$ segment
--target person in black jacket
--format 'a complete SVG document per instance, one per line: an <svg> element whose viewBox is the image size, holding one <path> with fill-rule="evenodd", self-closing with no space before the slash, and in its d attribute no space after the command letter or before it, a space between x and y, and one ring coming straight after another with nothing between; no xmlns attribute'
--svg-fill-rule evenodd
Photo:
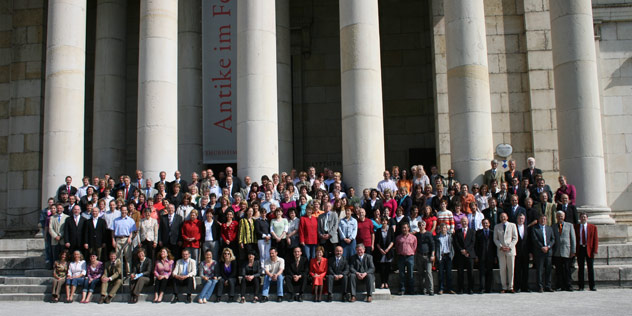
<svg viewBox="0 0 632 316"><path fill-rule="evenodd" d="M72 209L72 213L66 220L64 227L64 234L65 246L69 251L69 253L74 253L74 251L78 250L84 254L86 249L82 249L84 235L84 231L86 219L80 215L81 209L79 205L76 203Z"/></svg>
<svg viewBox="0 0 632 316"><path fill-rule="evenodd" d="M159 241L158 243L160 248L167 247L174 256L181 253L180 248L182 244L181 237L181 229L183 222L182 216L175 214L175 205L169 204L167 209L168 213L162 216L160 221L159 228Z"/></svg>
<svg viewBox="0 0 632 316"><path fill-rule="evenodd" d="M475 247L476 233L473 229L469 229L469 222L467 217L461 217L461 229L458 229L453 236L453 245L455 254L454 261L457 268L458 286L457 294L461 294L465 291L469 294L473 294L473 270L474 260L476 257ZM463 273L466 268L467 270L468 286L466 290L464 287L464 277Z"/></svg>
<svg viewBox="0 0 632 316"><path fill-rule="evenodd" d="M389 220L387 216L382 216L380 220L382 225L380 229L375 234L375 245L374 258L375 258L381 285L380 288L388 288L388 280L391 262L394 256L393 248L395 239L394 232L389 225Z"/></svg>
<svg viewBox="0 0 632 316"><path fill-rule="evenodd" d="M241 285L241 294L240 303L245 303L245 296L248 285L253 285L253 295L254 293L253 304L259 301L258 297L259 289L261 281L261 268L259 262L255 261L256 255L255 251L250 251L247 256L247 261L242 265L240 275L242 276ZM220 282L224 283L223 281Z"/></svg>
<svg viewBox="0 0 632 316"><path fill-rule="evenodd" d="M290 295L289 301L298 300L296 301L302 302L302 296L306 289L309 270L309 263L306 257L302 256L301 248L297 246L293 250L293 257L286 262L284 271L286 278L285 277L287 289Z"/></svg>
<svg viewBox="0 0 632 316"><path fill-rule="evenodd" d="M493 241L493 231L490 227L490 220L486 217L482 222L483 229L477 231L476 235L475 244L476 255L479 265L479 293L483 293L483 291L490 293L493 282L493 270L497 253L496 247Z"/></svg>
<svg viewBox="0 0 632 316"><path fill-rule="evenodd" d="M526 292L530 292L528 284L530 243L529 234L530 230L526 221L524 214L519 214L516 226L518 231L518 240L515 247L516 249L515 265L514 284L514 289L518 292L522 291Z"/></svg>
<svg viewBox="0 0 632 316"><path fill-rule="evenodd" d="M93 254L97 255L98 260L103 261L102 252L106 245L106 238L108 237L107 230L107 224L105 220L99 217L100 209L96 206L91 209L92 219L87 221L85 225L84 234L83 241L84 239L84 249Z"/></svg>
<svg viewBox="0 0 632 316"><path fill-rule="evenodd" d="M350 299L350 295L347 291L348 283L349 266L347 260L342 256L343 252L343 248L340 246L336 246L334 252L335 256L328 260L328 271L326 276L327 282L327 290L328 292L327 301L331 301L333 294L334 287L334 283L340 283L342 286L342 291L343 301L347 301Z"/></svg>
<svg viewBox="0 0 632 316"><path fill-rule="evenodd" d="M229 297L227 302L234 302L235 288L237 282L238 270L235 256L231 248L227 247L222 250L222 255L220 260L220 264L216 265L217 270L216 274L218 277L217 291L216 298L216 302L220 302L222 297L225 286L229 286Z"/></svg>
<svg viewBox="0 0 632 316"><path fill-rule="evenodd" d="M129 303L134 304L138 302L138 297L142 290L144 286L150 282L152 276L153 268L152 259L145 257L145 251L142 247L137 250L137 261L133 265L131 270L130 281L130 288L131 294Z"/></svg>
<svg viewBox="0 0 632 316"><path fill-rule="evenodd" d="M433 278L432 271L432 267L435 257L435 242L432 233L426 230L426 221L420 221L419 224L420 231L414 234L417 238L416 261L415 266L418 266L419 290L419 294L423 294L427 293L432 297L434 294Z"/></svg>

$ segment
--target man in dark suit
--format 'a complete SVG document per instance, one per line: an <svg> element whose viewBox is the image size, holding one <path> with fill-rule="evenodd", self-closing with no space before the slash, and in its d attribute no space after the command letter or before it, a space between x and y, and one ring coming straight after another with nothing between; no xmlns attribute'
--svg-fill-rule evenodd
<svg viewBox="0 0 632 316"><path fill-rule="evenodd" d="M475 243L475 239L476 231L472 229L468 229L468 225L469 223L467 217L461 217L461 229L458 229L453 236L453 245L455 254L454 261L457 269L458 285L457 293L461 295L464 291L469 294L473 294L473 275L474 259L476 258ZM467 269L468 286L466 290L464 287L464 274L463 276L464 269Z"/></svg>
<svg viewBox="0 0 632 316"><path fill-rule="evenodd" d="M504 211L503 209L498 207L496 199L492 197L488 198L489 203L489 207L481 212L483 213L483 214L485 218L489 220L491 227L493 227L498 223L500 222L499 217L500 213L503 213Z"/></svg>
<svg viewBox="0 0 632 316"><path fill-rule="evenodd" d="M172 194L173 192L173 187L176 183L180 185L180 190L183 194L188 192L188 186L187 182L183 179L181 179L181 172L178 170L177 169L174 173L175 180L170 183L170 189Z"/></svg>
<svg viewBox="0 0 632 316"><path fill-rule="evenodd" d="M519 205L524 206L526 198L531 197L531 192L529 183L529 179L525 178L523 178L517 191L517 194L519 198ZM538 199L537 195L536 197L532 197L533 200L533 198Z"/></svg>
<svg viewBox="0 0 632 316"><path fill-rule="evenodd" d="M582 212L579 216L580 222L575 229L577 245L576 247L577 251L578 275L578 284L580 292L584 290L584 262L587 262L588 272L588 276L589 286L591 291L596 291L594 276L594 258L598 251L598 231L595 225L587 223L587 214Z"/></svg>
<svg viewBox="0 0 632 316"><path fill-rule="evenodd" d="M553 248L555 245L555 238L553 230L550 226L547 226L547 218L545 215L541 215L539 219L538 224L534 226L531 232L531 243L535 260L535 263L537 271L537 280L539 292L547 291L548 292L553 292L551 283L552 273L552 262Z"/></svg>
<svg viewBox="0 0 632 316"><path fill-rule="evenodd" d="M131 180L129 176L125 176L123 180L123 187L120 189L123 193L123 198L128 202L133 198L134 194L134 192L139 189L138 188L134 186L131 185Z"/></svg>
<svg viewBox="0 0 632 316"><path fill-rule="evenodd" d="M508 221L512 223L517 223L517 218L519 214L524 214L526 217L526 211L523 207L519 206L518 202L519 200L517 195L513 195L510 197L511 205L509 208L505 210L505 214L506 212L508 216Z"/></svg>
<svg viewBox="0 0 632 316"><path fill-rule="evenodd" d="M374 290L375 282L374 274L375 270L372 256L365 253L365 246L361 243L356 246L356 254L350 258L349 279L349 283L351 294L350 302L356 302L356 289L358 281L365 281L365 286L367 294L365 301L368 302L372 302L372 294Z"/></svg>
<svg viewBox="0 0 632 316"><path fill-rule="evenodd" d="M482 220L483 229L476 231L475 248L477 258L479 265L479 293L483 293L484 291L490 294L493 282L493 270L497 254L496 246L493 240L493 230L490 229L490 220L486 218Z"/></svg>
<svg viewBox="0 0 632 316"><path fill-rule="evenodd" d="M69 253L73 253L76 249L84 253L85 258L85 252L82 248L83 243L84 231L86 219L80 215L81 211L80 205L76 204L72 210L72 215L66 219L66 222L64 226L65 234L64 233L65 246L69 251Z"/></svg>
<svg viewBox="0 0 632 316"><path fill-rule="evenodd" d="M560 210L564 212L565 214L565 221L570 223L576 226L579 222L579 218L577 209L575 205L571 204L568 195L564 194L562 194L561 200L561 204L557 206L557 210L560 211Z"/></svg>
<svg viewBox="0 0 632 316"><path fill-rule="evenodd" d="M177 183L173 183L171 189L171 193L167 196L166 200L168 200L171 204L175 205L176 208L179 207L183 200L185 195L181 190L181 185Z"/></svg>
<svg viewBox="0 0 632 316"><path fill-rule="evenodd" d="M524 169L522 172L522 177L523 179L527 178L528 179L530 184L535 184L535 179L536 175L541 175L543 171L535 167L535 158L531 157L530 156L527 160L528 168Z"/></svg>
<svg viewBox="0 0 632 316"><path fill-rule="evenodd" d="M70 195L76 195L77 191L78 191L76 187L72 186L72 177L68 175L65 179L65 184L61 185L58 189L56 195L57 201L60 201L61 193L63 191L67 192Z"/></svg>
<svg viewBox="0 0 632 316"><path fill-rule="evenodd" d="M539 197L542 192L546 192L547 194L547 202L552 202L553 193L552 192L551 187L546 184L544 179L540 177L539 176L536 180L536 186L532 187L531 190L531 196L535 198L535 197Z"/></svg>
<svg viewBox="0 0 632 316"><path fill-rule="evenodd" d="M143 288L146 284L150 282L152 276L153 268L152 259L145 257L145 251L142 247L137 250L137 259L133 265L131 270L130 287L131 294L130 299L130 303L134 304L138 302L138 298Z"/></svg>
<svg viewBox="0 0 632 316"><path fill-rule="evenodd" d="M84 234L84 249L89 252L87 253L96 254L98 259L104 261L102 257L102 251L106 245L106 238L108 237L107 230L107 223L103 218L99 218L99 208L95 206L91 211L92 219L87 221L85 225Z"/></svg>
<svg viewBox="0 0 632 316"><path fill-rule="evenodd" d="M233 184L239 189L243 187L243 186L242 182L240 178L234 174L232 167L229 166L225 168L225 177L219 181L220 187L226 187L226 180L228 177L232 177ZM239 193L239 190L235 191ZM233 193L232 191L231 194Z"/></svg>
<svg viewBox="0 0 632 316"><path fill-rule="evenodd" d="M235 179L231 176L227 176L225 182L225 186L222 188L228 188L229 193L230 191L230 196L233 197L235 193L240 192L241 192L241 188L233 182L233 179Z"/></svg>
<svg viewBox="0 0 632 316"><path fill-rule="evenodd" d="M169 193L170 187L170 182L166 180L166 173L165 171L161 171L159 174L159 180L154 184L154 188L157 190L159 189L159 185L160 183L164 184L166 192Z"/></svg>
<svg viewBox="0 0 632 316"><path fill-rule="evenodd" d="M529 229L527 225L525 214L519 214L516 225L518 232L518 240L515 247L516 249L514 281L514 288L516 292L530 292L528 284L529 263L530 245L528 233Z"/></svg>
<svg viewBox="0 0 632 316"><path fill-rule="evenodd" d="M514 178L517 178L519 183L522 178L521 172L519 172L516 168L516 164L515 160L510 160L508 163L509 170L504 173L504 177L505 181L509 184L512 184Z"/></svg>
<svg viewBox="0 0 632 316"><path fill-rule="evenodd" d="M302 302L302 296L306 289L309 270L309 264L306 257L302 256L302 252L300 247L295 247L293 250L293 257L286 263L284 272L286 276L286 284L290 297L289 301L296 300Z"/></svg>
<svg viewBox="0 0 632 316"><path fill-rule="evenodd" d="M343 256L343 248L340 246L336 246L334 252L334 257L330 258L328 262L328 272L326 276L327 282L328 295L326 300L329 302L332 300L334 285L334 283L340 283L342 287L342 302L346 301L350 299L350 295L347 291L348 280L349 270L349 266L347 260Z"/></svg>
<svg viewBox="0 0 632 316"><path fill-rule="evenodd" d="M181 216L175 213L175 207L173 204L169 204L168 209L168 214L163 215L160 222L159 229L159 247L167 247L171 252L175 256L179 256L180 252L180 248L182 244L181 237L181 227L183 223L183 220Z"/></svg>

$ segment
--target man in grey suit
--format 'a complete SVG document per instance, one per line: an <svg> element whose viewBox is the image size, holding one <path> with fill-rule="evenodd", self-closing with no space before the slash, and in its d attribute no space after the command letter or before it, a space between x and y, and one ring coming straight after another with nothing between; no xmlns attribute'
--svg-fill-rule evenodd
<svg viewBox="0 0 632 316"><path fill-rule="evenodd" d="M547 226L547 219L546 215L541 214L538 221L538 224L533 226L531 237L533 248L533 253L535 257L535 261L537 272L537 281L539 288L539 292L543 292L545 290L548 292L553 292L551 285L551 268L552 264L551 260L553 252L552 249L555 245L555 237L553 233L553 229L549 226Z"/></svg>
<svg viewBox="0 0 632 316"><path fill-rule="evenodd" d="M557 222L553 230L556 242L553 253L553 262L555 266L557 288L568 291L572 291L571 282L571 267L572 259L575 255L576 251L576 237L573 225L565 221L565 215L564 211L557 211L556 216Z"/></svg>
<svg viewBox="0 0 632 316"><path fill-rule="evenodd" d="M498 161L495 159L491 161L491 169L487 170L484 174L483 183L488 185L490 187L493 180L496 180L499 185L503 182L503 177L504 177L502 172L498 170Z"/></svg>
<svg viewBox="0 0 632 316"><path fill-rule="evenodd" d="M327 288L329 293L326 299L327 302L331 302L334 288L334 282L342 284L342 301L344 302L350 299L350 295L347 290L348 281L349 267L347 260L343 256L343 249L340 245L335 248L335 256L329 259L328 264L328 272L326 276L327 284Z"/></svg>
<svg viewBox="0 0 632 316"><path fill-rule="evenodd" d="M338 216L336 212L331 211L331 204L326 202L323 206L324 213L318 216L318 224L317 229L319 242L325 249L325 257L331 256L335 247L338 243L338 227L339 223Z"/></svg>
<svg viewBox="0 0 632 316"><path fill-rule="evenodd" d="M368 302L372 302L372 293L374 290L374 274L375 270L372 256L365 253L365 246L361 243L356 246L356 254L351 257L350 264L349 282L351 291L351 297L350 302L356 302L356 285L358 281L366 281L365 285L367 294L365 301Z"/></svg>
<svg viewBox="0 0 632 316"><path fill-rule="evenodd" d="M153 199L154 197L158 192L158 191L153 187L151 179L146 179L145 182L146 186L139 188L140 192L146 196L146 199Z"/></svg>

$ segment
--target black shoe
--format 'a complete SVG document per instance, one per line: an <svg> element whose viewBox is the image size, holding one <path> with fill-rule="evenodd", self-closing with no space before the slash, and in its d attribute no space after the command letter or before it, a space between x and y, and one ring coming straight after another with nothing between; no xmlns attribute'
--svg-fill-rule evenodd
<svg viewBox="0 0 632 316"><path fill-rule="evenodd" d="M186 302L184 303L189 304L193 301L192 300L191 294L187 294Z"/></svg>
<svg viewBox="0 0 632 316"><path fill-rule="evenodd" d="M283 297L282 296L278 296L276 301L278 302L282 302L283 301Z"/></svg>
<svg viewBox="0 0 632 316"><path fill-rule="evenodd" d="M591 288L590 291L597 291L597 289L595 288Z"/></svg>
<svg viewBox="0 0 632 316"><path fill-rule="evenodd" d="M105 301L105 297L103 296L101 296L100 301L99 299L98 304L103 304Z"/></svg>
<svg viewBox="0 0 632 316"><path fill-rule="evenodd" d="M179 301L178 296L177 294L174 294L174 296L171 301L171 304L174 304L178 302Z"/></svg>
<svg viewBox="0 0 632 316"><path fill-rule="evenodd" d="M581 288L581 287L576 290L580 291L584 291L584 288Z"/></svg>
<svg viewBox="0 0 632 316"><path fill-rule="evenodd" d="M538 291L539 293L543 293L545 291L541 288L539 288Z"/></svg>
<svg viewBox="0 0 632 316"><path fill-rule="evenodd" d="M332 302L332 294L328 294L326 300L326 302Z"/></svg>
<svg viewBox="0 0 632 316"><path fill-rule="evenodd" d="M233 296L229 296L226 302L229 303L233 302L234 301L234 297Z"/></svg>
<svg viewBox="0 0 632 316"><path fill-rule="evenodd" d="M261 300L262 303L268 302L269 300L268 296L263 296Z"/></svg>
<svg viewBox="0 0 632 316"><path fill-rule="evenodd" d="M221 296L217 296L215 302L218 303L221 301Z"/></svg>
<svg viewBox="0 0 632 316"><path fill-rule="evenodd" d="M104 303L106 304L110 304L110 303L113 298L114 297L109 296L108 295L105 299Z"/></svg>
<svg viewBox="0 0 632 316"><path fill-rule="evenodd" d="M471 290L469 290L468 293L470 295L471 295L475 293Z"/></svg>
<svg viewBox="0 0 632 316"><path fill-rule="evenodd" d="M302 294L299 294L297 297L297 301L300 302L302 302L303 301Z"/></svg>
<svg viewBox="0 0 632 316"><path fill-rule="evenodd" d="M545 291L546 292L556 292L554 290L550 288L546 288Z"/></svg>

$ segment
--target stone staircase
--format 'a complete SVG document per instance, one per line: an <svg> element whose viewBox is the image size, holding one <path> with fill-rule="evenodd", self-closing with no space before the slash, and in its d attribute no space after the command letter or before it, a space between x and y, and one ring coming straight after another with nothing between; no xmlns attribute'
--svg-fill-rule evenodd
<svg viewBox="0 0 632 316"><path fill-rule="evenodd" d="M632 225L632 211L615 211L617 212L612 212L611 215L618 225L619 224L628 225Z"/></svg>
<svg viewBox="0 0 632 316"><path fill-rule="evenodd" d="M49 301L52 283L51 278L51 271L46 269L45 261L42 255L44 246L42 239L0 239L0 301ZM608 288L632 287L632 242L623 244L604 244L600 245L599 253L595 261L595 275L598 288ZM118 302L126 302L129 298L129 285L127 280L113 301ZM372 298L376 300L387 300L391 298L391 291L383 289L377 289ZM399 288L399 278L397 273L391 273L389 280L390 287L395 294ZM153 297L153 287L149 286L145 288L139 299L141 301L151 301ZM536 270L530 269L531 288L535 289ZM496 269L494 273L496 282L494 289L499 290L499 273ZM453 288L456 284L456 271L452 271ZM478 288L478 271L475 271L475 278L476 288ZM435 287L438 284L438 276L435 271L434 276ZM172 296L166 293L164 301L169 301ZM304 295L305 300L312 300L312 295ZM271 301L277 298L274 294L270 294ZM97 301L99 297L98 293L92 300ZM358 295L359 300L364 299L363 295ZM80 294L76 294L75 301L79 298ZM339 300L340 294L333 298Z"/></svg>

